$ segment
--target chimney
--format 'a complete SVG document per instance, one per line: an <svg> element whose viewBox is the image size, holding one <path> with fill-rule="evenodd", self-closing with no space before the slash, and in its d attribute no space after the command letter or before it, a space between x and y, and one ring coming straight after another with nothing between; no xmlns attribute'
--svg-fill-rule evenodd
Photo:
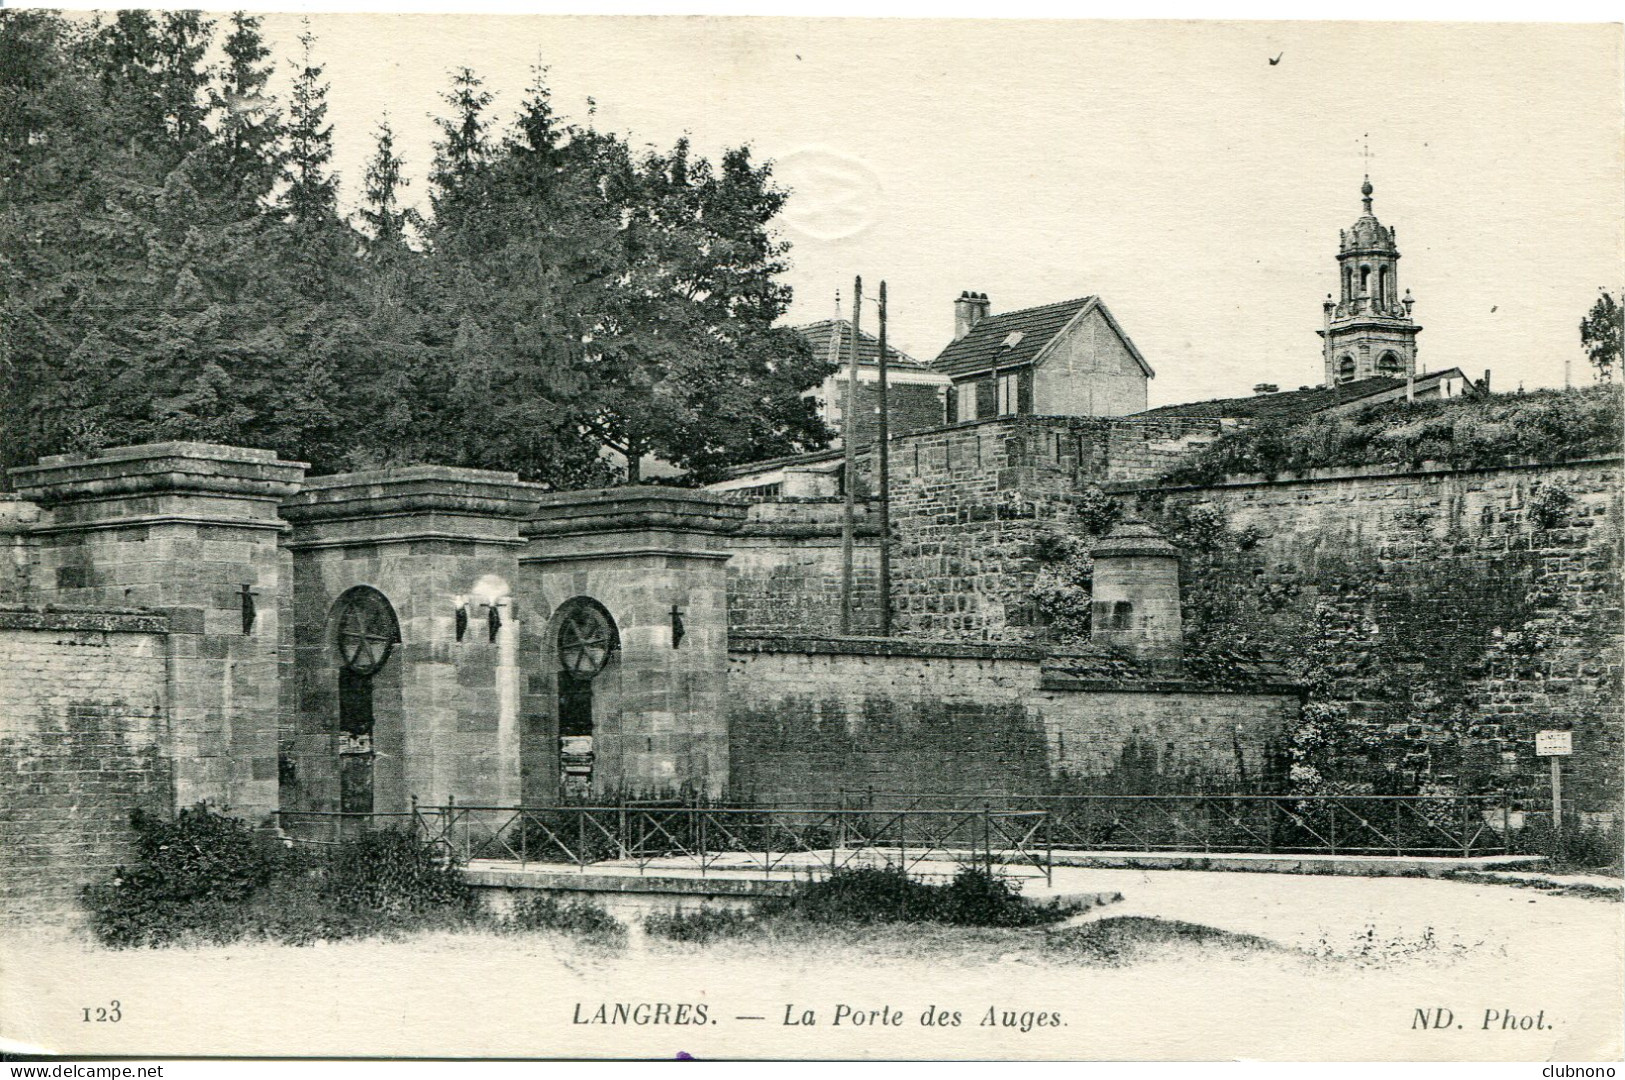
<svg viewBox="0 0 1625 1080"><path fill-rule="evenodd" d="M1485 369L1483 379L1480 385L1481 391L1486 395L1490 393L1491 385L1491 374L1490 369Z"/></svg>
<svg viewBox="0 0 1625 1080"><path fill-rule="evenodd" d="M954 303L954 315L955 319L954 340L959 340L966 336L975 325L989 314L990 302L986 294L964 291Z"/></svg>
<svg viewBox="0 0 1625 1080"><path fill-rule="evenodd" d="M1277 384L1265 383L1258 383L1253 388L1253 392L1258 395L1263 395L1278 393L1279 388Z"/></svg>

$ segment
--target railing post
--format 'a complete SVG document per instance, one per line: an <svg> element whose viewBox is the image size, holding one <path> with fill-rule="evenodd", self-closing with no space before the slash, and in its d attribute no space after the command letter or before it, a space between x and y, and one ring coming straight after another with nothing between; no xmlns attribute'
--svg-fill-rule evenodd
<svg viewBox="0 0 1625 1080"><path fill-rule="evenodd" d="M1512 846L1510 834L1510 790L1503 786L1502 797L1502 814L1503 820L1502 839L1503 853L1510 854L1512 850Z"/></svg>
<svg viewBox="0 0 1625 1080"><path fill-rule="evenodd" d="M706 816L704 812L696 810L698 817L698 851L701 873L705 877L707 867L706 856Z"/></svg>
<svg viewBox="0 0 1625 1080"><path fill-rule="evenodd" d="M521 805L517 810L516 818L520 833L521 848L520 855L521 868L525 867L528 861L528 830L524 809Z"/></svg>
<svg viewBox="0 0 1625 1080"><path fill-rule="evenodd" d="M1337 802L1334 798L1327 803L1329 810L1329 837L1330 853L1335 855L1337 851L1336 839L1337 835Z"/></svg>
<svg viewBox="0 0 1625 1080"><path fill-rule="evenodd" d="M624 860L630 857L629 850L629 828L626 808L624 802L617 809L617 838L621 859Z"/></svg>
<svg viewBox="0 0 1625 1080"><path fill-rule="evenodd" d="M1051 829L1051 814L1046 811L1042 824L1045 852L1045 878L1047 887L1053 887L1053 839Z"/></svg>
<svg viewBox="0 0 1625 1080"><path fill-rule="evenodd" d="M586 864L586 857L585 838L586 834L585 823L586 808L577 806L576 810L578 823L578 844L576 855L579 869L584 872Z"/></svg>

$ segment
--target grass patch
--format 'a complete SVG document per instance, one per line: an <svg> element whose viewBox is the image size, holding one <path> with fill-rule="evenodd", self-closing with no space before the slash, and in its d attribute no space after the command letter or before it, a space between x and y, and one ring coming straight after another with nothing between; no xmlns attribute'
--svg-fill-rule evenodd
<svg viewBox="0 0 1625 1080"><path fill-rule="evenodd" d="M798 889L790 902L790 911L811 922L830 924L863 924L887 922L935 922L961 926L1002 927L1035 926L1065 917L1065 913L1032 905L1020 897L1018 887L981 869L961 868L947 885L936 885L910 878L900 867L845 869Z"/></svg>
<svg viewBox="0 0 1625 1080"><path fill-rule="evenodd" d="M618 943L625 940L626 928L600 906L588 900L577 899L566 902L548 893L532 893L518 899L511 914L501 924L504 929L518 931L552 931L587 938L603 943Z"/></svg>
<svg viewBox="0 0 1625 1080"><path fill-rule="evenodd" d="M645 931L652 936L678 942L705 944L754 933L758 927L758 919L747 913L735 911L701 909L693 912L659 913L648 916L644 921Z"/></svg>
<svg viewBox="0 0 1625 1080"><path fill-rule="evenodd" d="M1217 951L1255 954L1284 952L1283 946L1259 937L1176 920L1164 920L1141 916L1119 916L1088 923L1075 929L1058 932L1048 937L1049 951L1094 964L1117 966L1163 956L1170 953L1205 952Z"/></svg>

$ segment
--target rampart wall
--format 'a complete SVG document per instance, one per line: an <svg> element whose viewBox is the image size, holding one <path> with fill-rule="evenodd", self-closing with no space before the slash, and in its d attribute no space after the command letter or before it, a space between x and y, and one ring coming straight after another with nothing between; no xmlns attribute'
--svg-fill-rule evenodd
<svg viewBox="0 0 1625 1080"><path fill-rule="evenodd" d="M132 856L129 814L136 809L165 813L173 808L171 756L166 721L166 618L157 615L13 607L0 607L0 777L0 918L59 915L83 885L99 879Z"/></svg>

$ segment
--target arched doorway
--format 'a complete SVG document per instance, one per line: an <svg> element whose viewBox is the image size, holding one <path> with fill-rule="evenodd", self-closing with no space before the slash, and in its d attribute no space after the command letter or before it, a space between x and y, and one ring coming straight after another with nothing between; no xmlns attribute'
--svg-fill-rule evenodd
<svg viewBox="0 0 1625 1080"><path fill-rule="evenodd" d="M1400 358L1393 351L1387 351L1382 354L1378 362L1378 373L1385 376L1396 377L1401 374L1402 366Z"/></svg>
<svg viewBox="0 0 1625 1080"><path fill-rule="evenodd" d="M400 640L398 620L386 596L371 587L357 586L344 592L334 604L329 616L330 640L339 662L338 726L339 808L344 813L369 814L376 809L374 765L379 754L375 739L375 693L378 680Z"/></svg>
<svg viewBox="0 0 1625 1080"><path fill-rule="evenodd" d="M563 604L558 613L554 655L557 664L560 791L564 797L584 798L592 793L595 765L602 750L598 743L600 734L595 723L595 682L614 661L619 649L618 632L613 619L602 605L583 596Z"/></svg>

